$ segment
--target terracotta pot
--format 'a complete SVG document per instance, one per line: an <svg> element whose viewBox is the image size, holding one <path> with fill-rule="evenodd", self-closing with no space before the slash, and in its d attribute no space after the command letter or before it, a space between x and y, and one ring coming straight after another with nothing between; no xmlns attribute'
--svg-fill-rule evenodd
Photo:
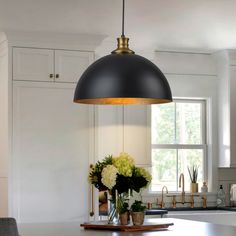
<svg viewBox="0 0 236 236"><path fill-rule="evenodd" d="M129 224L129 212L126 212L119 215L119 220L121 225L125 225Z"/></svg>
<svg viewBox="0 0 236 236"><path fill-rule="evenodd" d="M146 212L133 212L131 213L133 225L142 225L144 221L145 213Z"/></svg>
<svg viewBox="0 0 236 236"><path fill-rule="evenodd" d="M190 191L193 193L197 193L198 191L198 183L190 183Z"/></svg>

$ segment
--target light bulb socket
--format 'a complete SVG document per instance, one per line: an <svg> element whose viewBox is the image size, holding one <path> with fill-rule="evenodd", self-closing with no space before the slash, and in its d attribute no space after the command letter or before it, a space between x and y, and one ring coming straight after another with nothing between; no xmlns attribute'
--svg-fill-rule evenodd
<svg viewBox="0 0 236 236"><path fill-rule="evenodd" d="M112 50L112 54L134 54L135 52L130 49L129 48L129 38L125 37L126 36L122 36L118 38L117 39L117 50L116 48L113 52Z"/></svg>

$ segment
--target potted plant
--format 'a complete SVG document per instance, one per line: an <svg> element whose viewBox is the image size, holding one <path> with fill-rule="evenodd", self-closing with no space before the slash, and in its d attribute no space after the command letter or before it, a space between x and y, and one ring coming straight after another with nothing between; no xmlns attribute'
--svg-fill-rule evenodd
<svg viewBox="0 0 236 236"><path fill-rule="evenodd" d="M142 201L139 201L135 200L135 201L131 206L131 213L133 225L142 225L144 221L145 212L146 206L143 205Z"/></svg>
<svg viewBox="0 0 236 236"><path fill-rule="evenodd" d="M118 209L119 217L119 222L121 225L125 225L129 224L130 218L129 208L129 204L127 202L123 202Z"/></svg>
<svg viewBox="0 0 236 236"><path fill-rule="evenodd" d="M190 190L193 194L194 193L198 192L198 185L197 181L198 173L198 168L197 166L193 166L192 168L192 172L188 166L188 170L191 182L190 185Z"/></svg>

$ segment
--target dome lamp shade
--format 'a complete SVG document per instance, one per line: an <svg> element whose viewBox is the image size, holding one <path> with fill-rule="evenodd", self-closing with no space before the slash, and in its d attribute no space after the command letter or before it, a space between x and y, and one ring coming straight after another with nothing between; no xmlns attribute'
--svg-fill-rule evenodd
<svg viewBox="0 0 236 236"><path fill-rule="evenodd" d="M124 36L124 0L123 1L123 9L122 34L120 38L118 38L118 47L112 53L97 60L87 68L80 78L77 84L74 96L74 103L95 104L154 104L167 103L172 101L172 93L168 82L166 78L159 68L153 63L147 59L134 53L129 47L128 43L129 39Z"/></svg>

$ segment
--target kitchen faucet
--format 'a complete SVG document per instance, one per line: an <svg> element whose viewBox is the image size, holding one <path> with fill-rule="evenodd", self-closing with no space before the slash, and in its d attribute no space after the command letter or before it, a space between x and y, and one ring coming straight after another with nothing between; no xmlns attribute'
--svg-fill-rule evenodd
<svg viewBox="0 0 236 236"><path fill-rule="evenodd" d="M162 191L161 200L160 207L163 208L165 207L164 198L164 189L165 189L167 194L168 194L168 190L166 186L164 186L162 187Z"/></svg>
<svg viewBox="0 0 236 236"><path fill-rule="evenodd" d="M185 202L185 196L184 185L185 187L184 179L184 175L182 172L179 177L179 187L183 186L182 187L182 194L181 201L183 205Z"/></svg>

